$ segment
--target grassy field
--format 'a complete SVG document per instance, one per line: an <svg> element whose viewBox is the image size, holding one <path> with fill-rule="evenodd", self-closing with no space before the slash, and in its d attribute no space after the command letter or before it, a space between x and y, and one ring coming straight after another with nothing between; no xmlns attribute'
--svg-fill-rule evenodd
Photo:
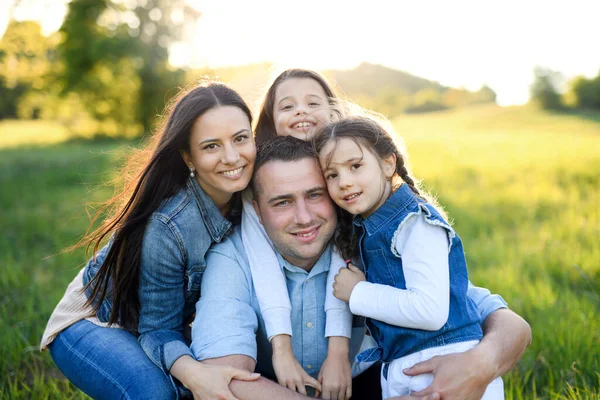
<svg viewBox="0 0 600 400"><path fill-rule="evenodd" d="M600 399L600 172L600 115L550 115L523 107L509 108L482 107L443 113L403 117L394 121L396 129L405 138L414 172L446 208L465 244L472 281L503 295L511 307L532 324L533 342L520 363L505 378L506 399ZM0 146L11 146L0 151L0 224L3 229L0 244L0 398L84 398L64 380L47 353L39 353L37 347L47 319L77 269L86 260L82 252L56 254L75 241L87 226L86 202L106 199L113 191L105 182L111 178L120 153L132 143L118 142L68 142L34 147L25 139L17 140L19 125L12 123L10 132L0 124ZM45 142L61 142L48 137Z"/></svg>

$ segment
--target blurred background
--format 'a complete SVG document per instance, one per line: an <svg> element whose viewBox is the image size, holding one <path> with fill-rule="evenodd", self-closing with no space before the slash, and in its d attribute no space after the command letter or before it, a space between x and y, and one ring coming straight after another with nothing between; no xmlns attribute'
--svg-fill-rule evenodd
<svg viewBox="0 0 600 400"><path fill-rule="evenodd" d="M254 110L274 73L286 67L316 68L328 77L343 97L388 116L406 143L413 170L446 209L465 244L471 280L502 295L533 327L533 342L519 364L505 378L506 399L600 399L600 46L599 1L395 1L302 1L298 2L211 0L2 0L0 7L0 227L0 398L85 398L60 374L47 353L39 353L38 342L50 313L86 257L82 249L69 253L60 252L77 241L88 227L95 204L111 197L124 155L141 144L156 127L165 105L178 90L206 78L221 79L239 91Z"/></svg>

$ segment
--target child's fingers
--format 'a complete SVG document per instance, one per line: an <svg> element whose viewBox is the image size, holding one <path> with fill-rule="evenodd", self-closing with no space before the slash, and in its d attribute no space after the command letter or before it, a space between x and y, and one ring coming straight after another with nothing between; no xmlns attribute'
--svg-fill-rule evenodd
<svg viewBox="0 0 600 400"><path fill-rule="evenodd" d="M307 374L306 373L304 380L304 384L312 387L320 392L322 391L322 387L320 383L318 381Z"/></svg>
<svg viewBox="0 0 600 400"><path fill-rule="evenodd" d="M345 399L350 399L352 395L352 385L351 383L347 386L345 395L346 395Z"/></svg>
<svg viewBox="0 0 600 400"><path fill-rule="evenodd" d="M362 272L359 268L354 265L350 263L348 265L348 269L353 272Z"/></svg>

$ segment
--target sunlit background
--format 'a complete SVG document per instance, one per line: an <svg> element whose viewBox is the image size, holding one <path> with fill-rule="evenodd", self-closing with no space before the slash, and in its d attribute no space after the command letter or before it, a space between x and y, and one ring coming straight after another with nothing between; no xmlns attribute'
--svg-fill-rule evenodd
<svg viewBox="0 0 600 400"><path fill-rule="evenodd" d="M321 69L350 69L362 62L380 64L458 88L477 89L486 84L497 93L497 102L501 105L523 104L528 101L534 66L542 66L562 73L567 80L578 75L593 77L600 70L600 53L597 49L600 36L600 2L593 0L534 0L476 1L464 0L446 1L332 0L275 1L269 0L214 0L210 1L188 0L187 4L202 13L197 22L190 23L180 41L171 45L169 59L172 65L193 68L218 67L267 62ZM59 29L68 8L65 0L4 0L0 6L0 38L10 19L39 21L46 36ZM184 18L183 10L173 10L169 17L178 22ZM134 9L139 2L134 0L113 1ZM134 30L139 24L133 15L124 19Z"/></svg>
<svg viewBox="0 0 600 400"><path fill-rule="evenodd" d="M505 297L510 307L532 325L533 341L520 362L504 376L506 399L600 400L600 105L600 0L409 1L377 0L354 1L214 0L0 0L0 285L0 399L85 399L38 346L46 321L85 258L84 251L62 252L80 238L90 222L89 206L110 198L117 183L132 171L119 169L132 147L142 147L151 132L156 132L165 105L179 90L206 78L220 79L238 91L255 112L274 72L286 67L319 68L342 97L385 115L405 141L414 174L444 207L464 243L471 281Z"/></svg>

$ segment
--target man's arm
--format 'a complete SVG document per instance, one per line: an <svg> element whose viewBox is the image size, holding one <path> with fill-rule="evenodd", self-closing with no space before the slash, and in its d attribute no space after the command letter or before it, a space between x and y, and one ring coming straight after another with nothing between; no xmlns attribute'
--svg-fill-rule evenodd
<svg viewBox="0 0 600 400"><path fill-rule="evenodd" d="M472 349L466 352L434 357L424 362L417 364L404 372L408 375L413 376L428 373L434 373L434 381L429 387L410 396L397 397L396 400L421 399L438 399L449 400L458 399L473 400L481 398L488 384L497 377L501 376L512 368L518 361L531 341L531 329L528 323L517 314L507 309L499 309L489 314L483 325L484 336L480 343Z"/></svg>
<svg viewBox="0 0 600 400"><path fill-rule="evenodd" d="M240 400L261 400L265 399L274 400L285 400L289 399L294 400L309 399L307 397L292 391L266 378L262 377L254 381L245 381L233 379L229 386L232 393ZM204 360L203 363L214 365L226 365L252 372L255 367L255 361L250 357L242 355L232 355Z"/></svg>

